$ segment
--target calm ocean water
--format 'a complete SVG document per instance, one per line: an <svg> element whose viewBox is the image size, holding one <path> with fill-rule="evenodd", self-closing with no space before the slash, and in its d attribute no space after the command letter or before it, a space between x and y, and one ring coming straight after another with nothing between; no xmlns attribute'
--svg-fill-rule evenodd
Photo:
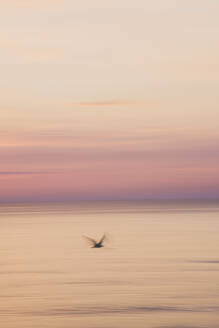
<svg viewBox="0 0 219 328"><path fill-rule="evenodd" d="M215 202L97 202L78 202L80 203L0 205L0 326L4 328L73 328L98 328L131 327L164 328L219 328L219 204ZM105 248L91 250L82 237L83 233L99 239L105 231L110 236Z"/></svg>

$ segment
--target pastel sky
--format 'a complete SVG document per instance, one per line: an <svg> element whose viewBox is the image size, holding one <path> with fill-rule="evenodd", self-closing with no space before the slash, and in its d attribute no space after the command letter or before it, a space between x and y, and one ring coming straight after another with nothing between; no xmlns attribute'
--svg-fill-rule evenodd
<svg viewBox="0 0 219 328"><path fill-rule="evenodd" d="M219 192L219 0L80 0L0 0L1 19L0 24L0 168L0 202L17 201L92 199L197 198L219 198Z"/></svg>

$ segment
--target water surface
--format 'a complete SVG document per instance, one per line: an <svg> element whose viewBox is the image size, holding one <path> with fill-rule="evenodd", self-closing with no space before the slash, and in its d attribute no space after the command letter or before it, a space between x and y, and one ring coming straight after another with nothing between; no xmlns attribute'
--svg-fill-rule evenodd
<svg viewBox="0 0 219 328"><path fill-rule="evenodd" d="M79 202L77 203L43 204L13 204L0 206L0 322L2 327L7 328L51 327L58 328L80 327L85 328L136 327L159 328L218 328L219 316L219 204L214 202ZM105 230L110 236L107 246L101 249L91 249L82 238L83 233L98 239Z"/></svg>

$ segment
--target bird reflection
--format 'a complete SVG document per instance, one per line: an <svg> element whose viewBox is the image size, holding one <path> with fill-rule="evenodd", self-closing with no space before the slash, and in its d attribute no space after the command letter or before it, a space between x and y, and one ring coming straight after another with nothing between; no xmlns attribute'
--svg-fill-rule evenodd
<svg viewBox="0 0 219 328"><path fill-rule="evenodd" d="M99 248L104 247L103 243L105 239L106 241L106 235L105 233L99 241L97 241L94 239L90 237L84 235L83 237L86 239L92 248Z"/></svg>

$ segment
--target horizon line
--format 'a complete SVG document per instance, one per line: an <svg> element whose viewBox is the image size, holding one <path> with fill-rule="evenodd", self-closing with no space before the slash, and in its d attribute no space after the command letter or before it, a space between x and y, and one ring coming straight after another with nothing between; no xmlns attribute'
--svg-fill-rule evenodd
<svg viewBox="0 0 219 328"><path fill-rule="evenodd" d="M206 202L207 201L215 202L219 201L219 197L202 197L182 198L176 198L172 197L170 198L126 198L122 199L114 198L116 199L111 198L101 199L87 199L55 200L21 200L1 201L0 199L0 205L21 204L25 204L56 203L79 203L87 202L91 203L94 202L178 202L197 202L202 201Z"/></svg>

